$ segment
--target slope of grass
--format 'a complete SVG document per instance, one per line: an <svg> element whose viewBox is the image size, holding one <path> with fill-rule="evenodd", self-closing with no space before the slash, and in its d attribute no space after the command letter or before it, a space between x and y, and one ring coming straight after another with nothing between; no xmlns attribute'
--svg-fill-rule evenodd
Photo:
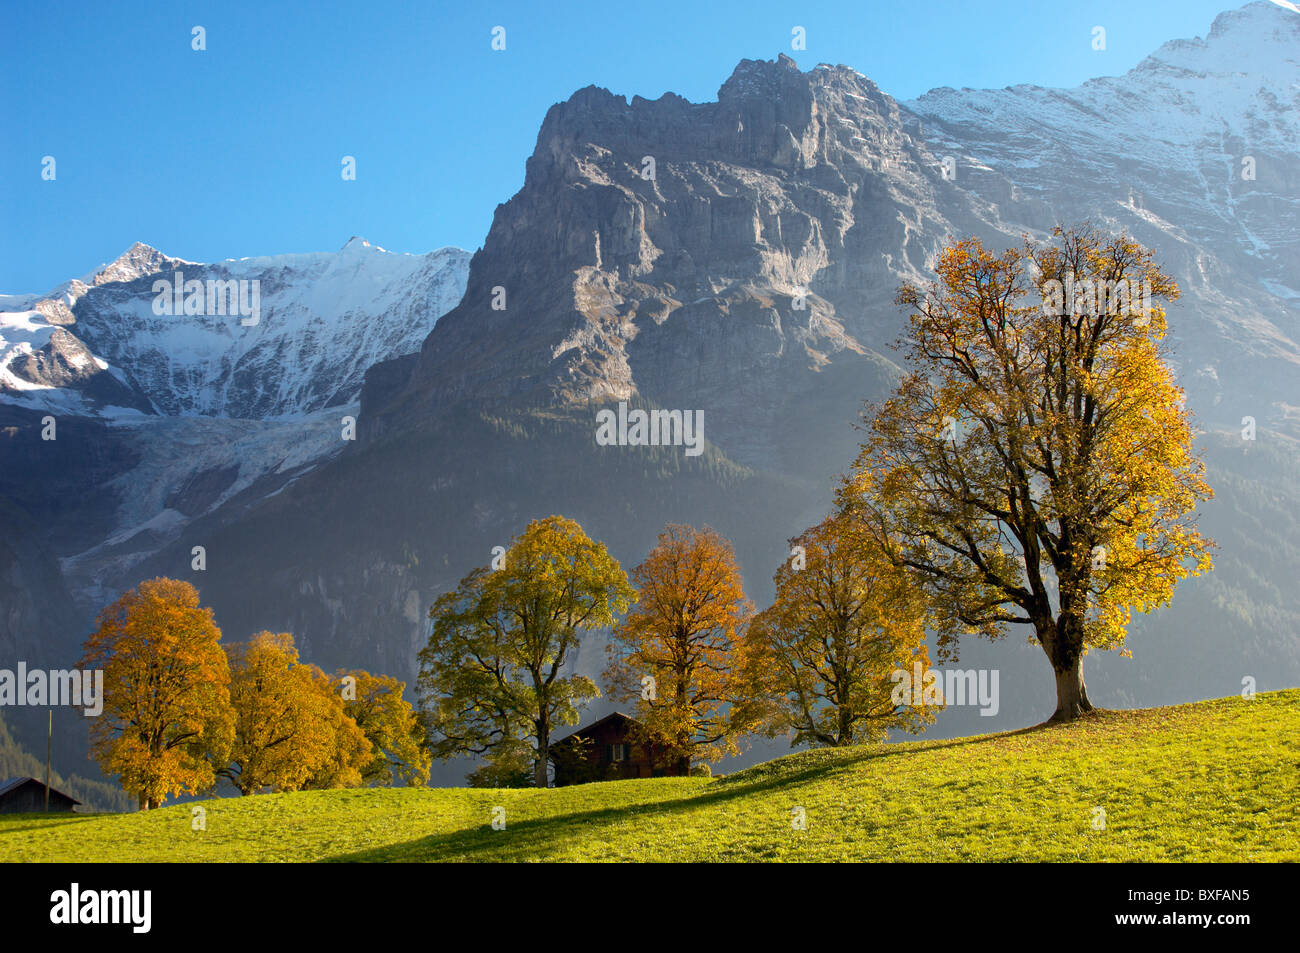
<svg viewBox="0 0 1300 953"><path fill-rule="evenodd" d="M1261 861L1300 860L1297 801L1300 785L1300 689L1165 708L1100 713L1078 723L968 738L804 752L762 764L723 779L664 779L612 782L549 790L364 789L206 800L206 831L192 831L190 804L129 816L0 816L0 861L650 861L841 860ZM493 808L504 808L505 830L492 830ZM796 807L806 816L806 830L795 830ZM1103 808L1105 829L1093 828Z"/></svg>

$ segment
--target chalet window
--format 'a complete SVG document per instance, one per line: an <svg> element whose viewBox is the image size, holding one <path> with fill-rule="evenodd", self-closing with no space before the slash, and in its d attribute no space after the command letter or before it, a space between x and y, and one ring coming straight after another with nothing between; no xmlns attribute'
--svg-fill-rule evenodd
<svg viewBox="0 0 1300 953"><path fill-rule="evenodd" d="M619 762L626 761L629 756L628 745L625 743L607 745L607 759L611 762Z"/></svg>

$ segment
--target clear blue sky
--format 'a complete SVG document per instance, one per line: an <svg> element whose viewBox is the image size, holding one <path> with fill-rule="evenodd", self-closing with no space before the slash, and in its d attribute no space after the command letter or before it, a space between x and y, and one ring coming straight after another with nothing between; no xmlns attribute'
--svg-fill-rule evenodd
<svg viewBox="0 0 1300 953"><path fill-rule="evenodd" d="M1084 4L999 0L780 2L558 2L554 3L394 2L234 3L12 2L0 12L5 68L0 95L0 292L40 292L115 257L138 239L190 261L339 248L354 233L394 251L423 252L445 245L479 248L496 209L522 185L525 162L547 108L589 83L653 99L670 90L696 101L711 100L738 60L790 53L805 71L820 62L853 66L900 100L938 86L999 87L1019 83L1070 87L1094 76L1123 73L1168 39L1205 35L1216 13L1236 5L1229 0L1097 0ZM1093 52L1090 33L1097 24L1107 29L1107 50ZM807 51L791 51L791 28L806 27ZM357 180L340 179L342 156L356 156ZM506 51L492 52L490 30L506 26ZM191 28L206 28L206 52L191 50ZM57 179L42 181L41 160L54 155Z"/></svg>

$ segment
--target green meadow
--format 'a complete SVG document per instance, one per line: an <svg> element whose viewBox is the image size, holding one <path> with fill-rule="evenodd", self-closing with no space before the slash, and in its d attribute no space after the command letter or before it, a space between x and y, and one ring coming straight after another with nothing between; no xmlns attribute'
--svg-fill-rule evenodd
<svg viewBox="0 0 1300 953"><path fill-rule="evenodd" d="M147 862L292 861L1300 861L1297 809L1300 777L1300 689L1163 708L1100 712L1075 723L957 739L920 741L801 752L719 778L656 779L610 782L546 790L348 789L205 800L206 830L193 830L191 803L144 813L104 815L0 815L0 861L142 861Z"/></svg>

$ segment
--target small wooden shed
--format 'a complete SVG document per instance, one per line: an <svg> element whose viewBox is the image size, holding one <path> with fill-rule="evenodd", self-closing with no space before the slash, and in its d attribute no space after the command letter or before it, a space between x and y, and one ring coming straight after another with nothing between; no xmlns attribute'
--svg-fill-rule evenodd
<svg viewBox="0 0 1300 953"><path fill-rule="evenodd" d="M45 811L45 783L32 777L15 777L7 779L0 779L0 813L41 813ZM49 790L49 811L54 812L71 812L82 802L51 786Z"/></svg>

